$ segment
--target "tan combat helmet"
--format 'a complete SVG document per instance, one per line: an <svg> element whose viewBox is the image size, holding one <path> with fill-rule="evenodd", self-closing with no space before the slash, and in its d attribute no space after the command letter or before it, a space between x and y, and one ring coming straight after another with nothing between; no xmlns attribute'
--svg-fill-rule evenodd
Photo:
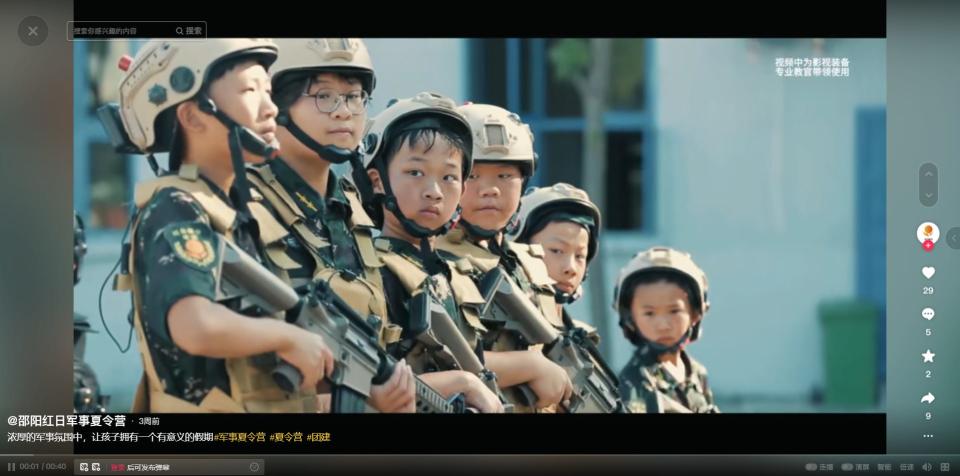
<svg viewBox="0 0 960 476"><path fill-rule="evenodd" d="M371 167L384 151L385 144L389 141L390 136L401 131L395 130L392 126L401 121L405 123L416 117L447 119L456 127L464 138L467 149L464 159L464 175L468 175L472 168L472 136L469 122L457 109L455 102L450 98L436 93L428 92L422 92L410 98L391 100L386 109L368 122L365 131L363 164L365 168Z"/></svg>
<svg viewBox="0 0 960 476"><path fill-rule="evenodd" d="M517 165L522 175L524 188L535 172L537 157L533 147L534 137L528 124L523 123L518 115L495 105L467 103L457 109L467 118L473 132L473 163L485 163ZM459 223L470 235L481 238L492 238L502 230L490 230L479 227L462 218ZM517 226L518 217L516 209L506 227L507 231Z"/></svg>
<svg viewBox="0 0 960 476"><path fill-rule="evenodd" d="M274 90L279 90L281 86L297 73L330 72L360 76L363 89L371 95L376 85L376 76L371 57L364 42L358 38L323 38L295 39L279 38L274 40L279 48L280 56L271 70Z"/></svg>
<svg viewBox="0 0 960 476"><path fill-rule="evenodd" d="M200 41L149 40L131 61L128 56L121 60L120 68L126 71L119 86L120 100L119 115L130 142L144 153L164 152L169 151L174 118L157 122L162 113L197 95L208 79L210 72L216 64L241 56L252 55L267 69L277 57L277 46L270 39L228 39L213 38Z"/></svg>
<svg viewBox="0 0 960 476"><path fill-rule="evenodd" d="M421 238L446 233L459 217L459 208L453 219L440 229L430 230L425 229L403 215L390 186L386 163L386 144L390 142L393 136L414 128L435 128L442 127L451 129L462 138L465 149L462 174L465 178L472 169L472 135L470 125L464 116L458 111L455 103L451 98L430 92L422 92L410 98L392 100L385 110L369 121L366 128L362 147L364 151L363 164L364 169L376 168L379 172L385 193L382 198L382 204L399 219L407 232L416 237ZM379 221L380 214L376 209L377 205L372 197L363 197L368 206L368 212Z"/></svg>
<svg viewBox="0 0 960 476"><path fill-rule="evenodd" d="M590 238L587 261L588 265L597 253L601 226L601 214L598 208L590 199L585 191L566 183L558 183L552 186L529 189L521 199L519 214L519 224L508 236L518 242L527 243L535 232L540 230L534 230L541 218L554 212L564 212L591 218L594 225L589 227L590 233Z"/></svg>
<svg viewBox="0 0 960 476"><path fill-rule="evenodd" d="M295 123L290 115L289 108L296 98L288 95L289 88L295 88L292 92L299 96L305 94L313 75L323 72L359 76L363 90L367 95L367 102L376 84L376 76L370 55L364 43L359 38L324 38L276 39L280 54L272 70L272 83L275 101L280 109L277 119L278 125L286 127L296 139L323 159L332 163L338 164L350 161L354 168L353 178L363 193L370 193L370 185L362 170L360 154L358 150L347 150L328 144L321 144L315 140Z"/></svg>
<svg viewBox="0 0 960 476"><path fill-rule="evenodd" d="M673 273L688 281L695 294L691 300L701 317L705 316L710 305L707 298L708 292L708 284L706 274L692 259L690 254L672 248L659 246L637 253L620 271L614 292L613 307L618 313L620 317L620 324L628 338L634 340L630 336L638 333L630 313L630 296L621 293L631 291L630 279L643 273L658 271ZM692 329L689 341L694 341L699 337L702 319Z"/></svg>
<svg viewBox="0 0 960 476"><path fill-rule="evenodd" d="M473 132L473 162L478 163L485 162L518 165L525 178L531 177L535 171L537 156L533 148L534 137L529 125L522 122L518 115L500 107L492 105L468 103L459 107L458 111L466 117Z"/></svg>

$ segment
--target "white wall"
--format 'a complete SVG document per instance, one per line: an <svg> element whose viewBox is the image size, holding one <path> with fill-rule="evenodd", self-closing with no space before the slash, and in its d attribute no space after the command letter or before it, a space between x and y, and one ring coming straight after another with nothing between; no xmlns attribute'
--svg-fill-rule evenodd
<svg viewBox="0 0 960 476"><path fill-rule="evenodd" d="M821 333L815 307L823 299L852 296L855 289L854 112L860 107L885 105L885 40L830 39L821 53L814 53L811 40L781 40L753 42L741 39L668 39L655 42L654 92L656 148L656 227L651 236L607 234L609 288L618 268L636 251L652 244L664 244L688 250L709 276L712 308L705 321L703 339L689 347L692 354L707 365L716 394L757 394L801 399L822 381ZM774 59L779 56L806 57L849 57L851 66L850 78L780 78L774 72ZM629 358L630 347L623 338L612 334L605 341L615 349L614 366L618 368Z"/></svg>
<svg viewBox="0 0 960 476"><path fill-rule="evenodd" d="M383 110L390 99L409 97L423 91L435 92L451 97L458 102L463 102L466 94L466 56L467 39L415 39L411 38L395 39L374 38L364 40L370 51L377 73L378 81L370 114L376 114Z"/></svg>

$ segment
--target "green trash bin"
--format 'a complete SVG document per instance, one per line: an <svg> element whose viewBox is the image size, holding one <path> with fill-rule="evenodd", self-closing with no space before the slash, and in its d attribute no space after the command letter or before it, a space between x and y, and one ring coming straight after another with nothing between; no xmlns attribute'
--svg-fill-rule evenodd
<svg viewBox="0 0 960 476"><path fill-rule="evenodd" d="M818 307L818 312L823 331L825 374L826 378L825 403L829 405L866 407L876 405L877 401L878 318L879 312L875 305L863 301L846 299L823 302Z"/></svg>

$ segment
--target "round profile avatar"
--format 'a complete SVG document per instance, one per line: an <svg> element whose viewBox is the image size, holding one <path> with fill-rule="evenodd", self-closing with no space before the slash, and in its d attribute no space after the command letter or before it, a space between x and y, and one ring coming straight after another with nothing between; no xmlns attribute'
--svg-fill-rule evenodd
<svg viewBox="0 0 960 476"><path fill-rule="evenodd" d="M922 243L928 240L932 241L935 244L939 240L940 234L938 226L932 222L925 222L920 225L917 230L917 240Z"/></svg>

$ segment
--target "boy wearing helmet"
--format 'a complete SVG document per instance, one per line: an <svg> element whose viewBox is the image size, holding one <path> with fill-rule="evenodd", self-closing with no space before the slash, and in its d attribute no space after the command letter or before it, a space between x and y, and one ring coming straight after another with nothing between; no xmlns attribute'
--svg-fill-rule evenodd
<svg viewBox="0 0 960 476"><path fill-rule="evenodd" d="M372 237L374 225L363 209L357 187L331 170L331 164L348 163L353 166L355 179L366 185L369 180L364 172L359 147L367 117L366 107L377 81L367 48L359 38L275 39L280 56L271 69L274 100L279 108L277 137L283 155L248 168L247 176L261 197L260 201L289 232L276 249L268 247L268 254L285 272L291 284L299 289L314 279L324 281L362 316L376 316L386 321L386 304ZM376 409L386 412L413 412L415 408L415 386L412 370L401 360L388 381L381 385L373 385L369 403ZM381 342L394 342L400 331L394 325L381 327Z"/></svg>
<svg viewBox="0 0 960 476"><path fill-rule="evenodd" d="M114 115L121 123L105 121L121 150L149 154L152 167L158 170L152 153L170 152L170 173L137 185L135 195L137 214L132 223L130 244L124 244L125 269L116 282L117 289L133 291L133 319L145 373L135 399L133 412L311 412L317 410L316 384L333 369L334 358L321 337L268 315L238 297L223 296L215 268L219 260L217 240L228 239L256 259L266 263L257 243L261 232L271 234L281 227L257 204L252 202L243 171L244 163L261 161L276 152L276 107L270 98L270 82L267 70L278 54L272 41L260 39L212 39L196 42L148 41L133 60L123 59L120 67L126 71L120 85L120 104ZM282 391L269 375L272 368L261 363L265 354L275 366L278 358L289 362L304 375L302 389L292 395Z"/></svg>
<svg viewBox="0 0 960 476"><path fill-rule="evenodd" d="M483 303L482 297L464 270L447 262L448 255L437 253L435 246L436 238L451 229L458 213L463 178L470 174L472 145L470 126L451 99L436 94L423 92L411 98L392 101L384 111L372 120L366 129L364 163L373 185L374 195L365 197L383 232L374 243L383 264L382 273L390 320L403 329L399 341L387 347L396 357L406 359L423 381L448 398L458 393L463 394L467 404L483 412L503 412L504 408L497 395L476 374L462 370L463 362L446 350L454 345L449 336L443 337L433 317L426 318L420 309L441 308L453 323L456 340L465 339L464 347L482 361L481 335L485 330L479 319L479 308Z"/></svg>
<svg viewBox="0 0 960 476"><path fill-rule="evenodd" d="M518 225L511 235L514 241L539 245L544 251L543 258L551 279L555 281L556 308L566 325L588 329L597 341L596 332L584 323L571 319L563 306L577 300L582 294L582 283L586 278L588 266L598 250L600 226L600 211L584 191L565 183L558 183L552 186L529 189L521 200Z"/></svg>
<svg viewBox="0 0 960 476"><path fill-rule="evenodd" d="M535 171L536 160L531 129L514 113L493 105L470 103L457 108L470 122L473 135L473 167L464 184L464 193L461 201L462 215L457 227L439 239L437 247L454 255L465 265L472 267L471 277L478 284L486 273L499 265L524 292L548 324L560 328L564 327L556 308L552 282L542 261L543 253L540 247L509 242L504 237L504 230L515 224L522 191ZM570 377L563 368L546 358L538 347L530 349L521 336L514 335L503 327L507 323L483 320L488 330L483 336L487 366L497 374L499 384L508 400L515 404L516 411L530 412L551 407L570 398L573 388ZM526 396L519 386L526 384L534 395Z"/></svg>
<svg viewBox="0 0 960 476"><path fill-rule="evenodd" d="M686 345L699 337L702 320L709 308L706 275L694 262L688 253L665 247L655 247L639 253L620 271L613 304L619 315L619 322L626 338L636 346L636 352L620 374L621 394L634 412L661 413L714 413L718 411L708 384L706 368L690 356L685 349Z"/></svg>

